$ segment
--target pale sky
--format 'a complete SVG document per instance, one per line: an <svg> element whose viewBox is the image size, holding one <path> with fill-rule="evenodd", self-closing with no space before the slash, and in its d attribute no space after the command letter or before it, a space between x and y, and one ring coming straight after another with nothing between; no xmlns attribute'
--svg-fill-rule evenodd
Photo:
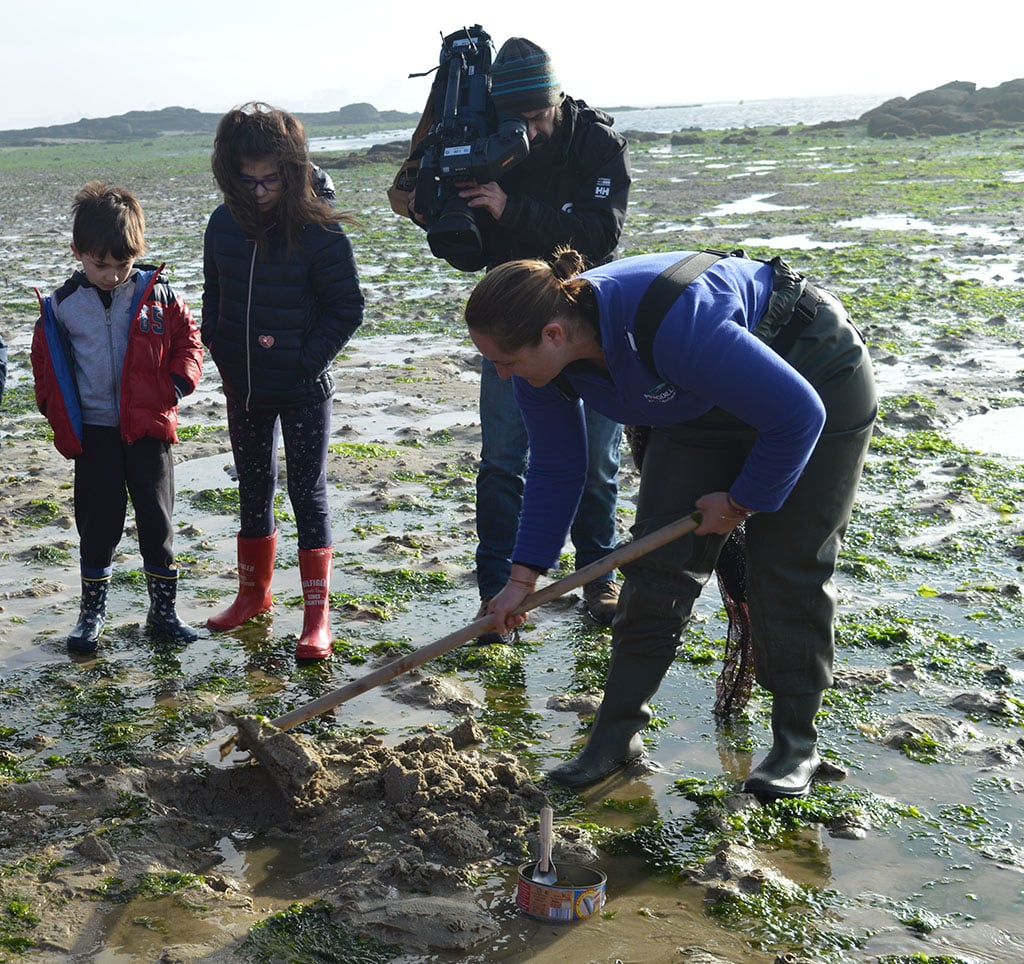
<svg viewBox="0 0 1024 964"><path fill-rule="evenodd" d="M369 102L378 108L420 112L428 95L429 78L407 78L437 65L441 36L479 22L498 46L510 36L525 36L547 49L566 92L598 106L649 106L834 94L909 95L958 79L989 88L1023 76L1020 0L989 0L974 7L945 7L921 0L822 0L781 4L741 0L719 3L506 0L500 4L443 0L335 0L291 4L282 0L174 0L164 4L86 3L77 0L0 0L0 129L17 129L177 105L217 113L254 98L294 111L335 109L353 102Z"/></svg>

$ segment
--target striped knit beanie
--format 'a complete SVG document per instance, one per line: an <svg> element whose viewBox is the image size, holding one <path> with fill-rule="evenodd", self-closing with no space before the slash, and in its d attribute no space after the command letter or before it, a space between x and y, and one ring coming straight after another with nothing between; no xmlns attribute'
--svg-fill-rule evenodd
<svg viewBox="0 0 1024 964"><path fill-rule="evenodd" d="M491 69L491 95L497 109L502 112L521 114L561 104L563 93L548 54L541 48L525 38L513 37L506 41L499 50Z"/></svg>

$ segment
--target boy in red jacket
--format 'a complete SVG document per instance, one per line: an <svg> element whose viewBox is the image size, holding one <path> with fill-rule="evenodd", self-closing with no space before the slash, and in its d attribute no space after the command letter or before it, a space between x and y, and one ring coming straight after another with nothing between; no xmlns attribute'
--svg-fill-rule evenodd
<svg viewBox="0 0 1024 964"><path fill-rule="evenodd" d="M140 548L151 602L146 625L147 634L163 642L188 643L199 634L180 620L175 610L177 571L174 567L172 515L174 480L170 445L177 442L177 402L196 388L204 355L198 329L187 305L172 292L160 268L134 265L145 249L143 212L136 196L124 189L92 180L73 199L72 253L81 266L50 298L39 296L41 313L34 332L31 351L37 405L53 427L56 449L74 461L74 509L80 540L82 595L79 621L66 640L69 651L93 653L104 624L113 553L123 534L128 498L134 508Z"/></svg>

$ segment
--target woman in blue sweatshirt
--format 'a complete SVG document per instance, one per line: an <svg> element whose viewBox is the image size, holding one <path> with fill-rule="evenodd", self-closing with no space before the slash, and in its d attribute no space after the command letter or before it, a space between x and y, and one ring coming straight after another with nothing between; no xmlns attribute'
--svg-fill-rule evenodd
<svg viewBox="0 0 1024 964"><path fill-rule="evenodd" d="M685 253L630 257L586 271L578 253L567 249L552 263L516 260L493 270L477 285L465 309L474 344L513 384L529 433L531 455L510 581L489 606L499 631L508 631L526 618L515 613L542 573L557 561L586 475L586 437L580 401L622 424L652 426L643 460L633 535L640 537L696 509L703 515L695 532L625 566L626 581L613 627L612 655L603 703L582 753L551 771L554 781L583 787L612 773L643 754L640 732L652 716L648 704L675 658L692 607L733 527L745 522L747 589L758 683L772 693L772 750L744 782L744 789L763 797L805 795L820 764L814 721L825 689L832 684L835 559L852 507L877 408L871 364L863 340L834 296L811 285L779 259L767 262L732 256L708 257L704 268L652 324L647 316L637 328L638 307L652 282L681 262Z"/></svg>

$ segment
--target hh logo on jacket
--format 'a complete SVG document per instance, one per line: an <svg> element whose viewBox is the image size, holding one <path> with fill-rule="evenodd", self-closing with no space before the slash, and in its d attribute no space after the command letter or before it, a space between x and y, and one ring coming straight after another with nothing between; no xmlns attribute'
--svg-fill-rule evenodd
<svg viewBox="0 0 1024 964"><path fill-rule="evenodd" d="M606 198L610 197L611 191L611 178L602 177L597 179L595 186L595 190L594 194L595 198Z"/></svg>

